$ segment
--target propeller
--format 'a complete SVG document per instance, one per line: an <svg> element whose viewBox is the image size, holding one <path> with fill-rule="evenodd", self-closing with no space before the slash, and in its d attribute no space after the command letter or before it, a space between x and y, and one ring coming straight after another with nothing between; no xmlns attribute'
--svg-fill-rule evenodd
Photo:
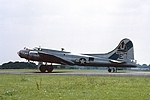
<svg viewBox="0 0 150 100"><path fill-rule="evenodd" d="M23 48L26 50L27 56L28 59L25 59L29 62L27 63L30 63L29 56L29 51L30 53L31 49L29 49L26 47Z"/></svg>

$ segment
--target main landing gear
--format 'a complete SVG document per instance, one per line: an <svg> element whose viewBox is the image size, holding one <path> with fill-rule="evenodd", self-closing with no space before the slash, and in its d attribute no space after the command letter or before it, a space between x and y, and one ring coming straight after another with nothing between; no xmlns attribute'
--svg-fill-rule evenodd
<svg viewBox="0 0 150 100"><path fill-rule="evenodd" d="M117 68L113 67L114 68L108 68L108 72L114 72L112 73L117 72Z"/></svg>
<svg viewBox="0 0 150 100"><path fill-rule="evenodd" d="M51 73L53 70L53 66L51 65L41 65L39 68L39 70L43 73L45 73L47 71L49 73Z"/></svg>

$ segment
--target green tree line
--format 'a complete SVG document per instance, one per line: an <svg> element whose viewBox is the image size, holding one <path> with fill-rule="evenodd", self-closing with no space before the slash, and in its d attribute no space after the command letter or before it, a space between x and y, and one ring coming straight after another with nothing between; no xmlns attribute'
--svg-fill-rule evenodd
<svg viewBox="0 0 150 100"><path fill-rule="evenodd" d="M7 62L9 63L5 63L1 65L0 64L0 69L37 69L37 65L35 63L31 63L30 61L30 63L26 62Z"/></svg>

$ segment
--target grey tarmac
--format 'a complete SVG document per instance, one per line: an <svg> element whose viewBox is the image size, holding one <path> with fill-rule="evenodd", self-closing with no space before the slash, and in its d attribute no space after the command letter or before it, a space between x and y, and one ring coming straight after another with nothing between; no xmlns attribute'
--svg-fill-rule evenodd
<svg viewBox="0 0 150 100"><path fill-rule="evenodd" d="M60 72L56 72L48 73L32 72L24 72L10 71L9 72L5 71L0 71L0 74L16 74L20 75L18 74L31 75L70 75L74 76L72 75L76 76L74 75L79 76L150 76L150 72L138 72L140 71L134 72L121 72L115 73L101 72L62 72L64 71Z"/></svg>

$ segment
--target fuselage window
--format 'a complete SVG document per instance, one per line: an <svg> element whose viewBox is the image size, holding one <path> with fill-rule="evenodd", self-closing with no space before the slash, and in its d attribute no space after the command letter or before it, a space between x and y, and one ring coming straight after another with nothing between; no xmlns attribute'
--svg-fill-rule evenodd
<svg viewBox="0 0 150 100"><path fill-rule="evenodd" d="M94 58L90 57L89 56L89 61L94 61Z"/></svg>

